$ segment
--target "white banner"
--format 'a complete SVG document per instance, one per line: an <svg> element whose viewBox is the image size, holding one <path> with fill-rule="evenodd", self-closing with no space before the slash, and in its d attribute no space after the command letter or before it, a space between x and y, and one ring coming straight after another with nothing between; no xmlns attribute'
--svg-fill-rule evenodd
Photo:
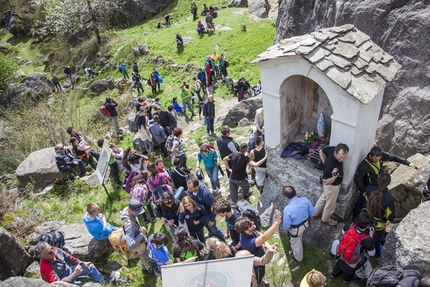
<svg viewBox="0 0 430 287"><path fill-rule="evenodd" d="M105 141L102 148L97 164L96 173L99 180L100 184L103 184L103 181L107 171L109 167L109 163L111 156L111 152Z"/></svg>
<svg viewBox="0 0 430 287"><path fill-rule="evenodd" d="M212 260L190 263L178 263L171 265L166 265L162 266L162 283L163 287L239 287L247 287L251 285L251 281L253 265L253 260L254 256L248 256L244 257L237 257L224 259Z"/></svg>

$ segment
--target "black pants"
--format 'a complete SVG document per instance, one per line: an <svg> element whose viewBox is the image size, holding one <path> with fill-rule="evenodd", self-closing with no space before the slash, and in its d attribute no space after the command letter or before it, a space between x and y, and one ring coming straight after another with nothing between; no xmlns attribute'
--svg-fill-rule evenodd
<svg viewBox="0 0 430 287"><path fill-rule="evenodd" d="M122 183L120 179L119 171L119 167L117 162L116 161L108 166L110 166L111 175L116 183L119 184L121 184Z"/></svg>
<svg viewBox="0 0 430 287"><path fill-rule="evenodd" d="M259 286L260 286L260 285L265 274L265 266L254 266L254 270L257 281Z"/></svg>
<svg viewBox="0 0 430 287"><path fill-rule="evenodd" d="M351 281L355 273L355 268L350 267L348 264L341 259L339 259L336 263L331 274L334 277L336 277L342 274L343 280L347 282Z"/></svg>

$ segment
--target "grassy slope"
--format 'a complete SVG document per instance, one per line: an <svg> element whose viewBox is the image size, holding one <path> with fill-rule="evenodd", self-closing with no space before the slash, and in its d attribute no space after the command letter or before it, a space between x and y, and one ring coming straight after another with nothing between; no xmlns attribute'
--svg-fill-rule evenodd
<svg viewBox="0 0 430 287"><path fill-rule="evenodd" d="M219 17L214 20L216 27L232 27L230 31L218 31L212 36L205 35L200 39L195 31L197 23L192 21L189 11L189 1L178 1L178 5L169 8L161 14L172 13L172 26L161 30L155 29L157 22L163 22L162 16L156 17L143 24L125 30L104 32L104 45L99 52L110 52L116 62L128 60L130 70L132 61L138 61L143 76L147 77L153 66L151 59L154 55L160 55L165 59L165 63L157 68L166 82L162 85L163 92L160 96L164 104L169 103L172 97L178 94L180 84L185 80L190 82L197 68L202 66L205 56L211 54L214 50L227 56L230 62L229 75L235 78L243 76L255 84L259 77L259 72L256 66L248 63L272 44L276 29L270 25L274 20L252 20L247 17L247 11L242 9L223 9L219 11ZM88 187L77 181L64 186L57 186L53 192L41 197L14 198L14 205L17 211L27 211L31 214L33 210L39 210L37 221L64 220L68 223L80 222L87 202L98 202L113 225L121 225L118 213L127 204L128 193L113 186L107 186L114 203L109 201L102 187ZM305 261L298 264L284 256L290 248L288 239L275 236L270 242L279 242L278 258L267 267L266 278L273 286L285 286L290 279L299 282L306 272L313 268L320 270L327 275L329 268L333 265L328 256L312 246L305 245ZM55 96L60 99L76 106L75 112L81 117L75 117L68 113L62 128L71 125L96 137L104 134L110 122L95 122L86 114L94 114L105 95L81 95L76 88L73 92ZM61 42L49 43L53 46L39 45L30 47L30 39L17 39L3 33L1 37L15 46L22 58L32 60L34 64L21 67L26 74L44 69L41 63L40 54L54 48L63 49ZM138 263L135 267L125 270L124 274L130 278L126 286L161 286L161 281L151 275L142 275ZM60 62L68 56L72 58L84 51L93 50L93 39L76 48L64 48L61 53L64 58L54 54L59 63L55 63L51 70L62 76L62 66L69 62ZM194 38L193 42L185 46L184 53L178 54L176 50L175 35L177 31L184 37ZM134 57L131 49L139 43L147 44L151 51L149 56ZM191 72L175 71L170 67L170 63L184 65L189 62L193 68ZM101 73L100 78L111 76L119 79L119 72L115 69ZM162 230L162 225L158 221L148 227L150 233ZM195 132L190 140L199 141L204 132L202 127ZM230 96L222 86L215 94L219 98ZM242 136L247 132L236 127L233 131L234 136ZM329 281L329 286L344 286L340 279ZM121 107L134 96L128 91L127 96L120 102ZM123 141L118 143L122 146L130 145L132 137L128 137ZM96 59L94 54L89 54L89 60L93 67ZM126 264L115 254L111 257L124 265ZM223 220L219 220L219 228L226 229ZM243 22L247 27L247 33L241 32ZM253 196L252 203L256 205L259 197ZM146 88L145 96L154 97L147 92L151 89ZM195 159L191 158L189 166L194 166ZM204 1L196 1L200 8ZM124 117L121 122L126 123Z"/></svg>

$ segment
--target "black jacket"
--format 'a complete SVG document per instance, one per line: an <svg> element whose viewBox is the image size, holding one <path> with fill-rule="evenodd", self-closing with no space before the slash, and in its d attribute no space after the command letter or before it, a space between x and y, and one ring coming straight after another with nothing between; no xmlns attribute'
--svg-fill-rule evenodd
<svg viewBox="0 0 430 287"><path fill-rule="evenodd" d="M118 114L116 110L116 107L119 105L114 101L112 99L112 102L105 102L104 105L109 112L110 113L110 117L114 117L119 115Z"/></svg>
<svg viewBox="0 0 430 287"><path fill-rule="evenodd" d="M56 163L58 168L60 169L66 166L71 166L75 160L72 153L69 149L65 148L64 151L65 152L56 152L55 157L55 161Z"/></svg>
<svg viewBox="0 0 430 287"><path fill-rule="evenodd" d="M174 219L175 220L175 224L178 225L179 206L180 202L177 200L175 200L175 204L170 208L169 208L158 200L155 206L156 216L159 218L163 217L167 219L168 220Z"/></svg>
<svg viewBox="0 0 430 287"><path fill-rule="evenodd" d="M165 111L163 111L159 114L157 113L155 113L159 115L159 125L163 127L164 129L166 126L170 126L169 127L173 124L173 120L169 112Z"/></svg>
<svg viewBox="0 0 430 287"><path fill-rule="evenodd" d="M378 186L378 177L380 173L383 168L383 161L391 161L399 163L406 165L410 165L409 161L396 155L383 153L380 162L380 166L379 171L375 165L375 169L379 172L375 172L374 168L369 164L370 160L370 155L368 154L366 158L360 163L358 167L355 175L354 180L357 186L361 193L365 192L367 186L371 185Z"/></svg>

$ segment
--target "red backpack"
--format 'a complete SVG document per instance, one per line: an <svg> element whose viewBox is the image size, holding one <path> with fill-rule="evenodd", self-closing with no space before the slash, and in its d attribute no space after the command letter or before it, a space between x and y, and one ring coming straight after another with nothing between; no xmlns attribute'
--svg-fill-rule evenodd
<svg viewBox="0 0 430 287"><path fill-rule="evenodd" d="M103 112L101 113L107 116L111 115L110 114L110 113L104 105L100 107L100 111Z"/></svg>
<svg viewBox="0 0 430 287"><path fill-rule="evenodd" d="M338 253L341 258L346 262L353 265L359 263L362 257L361 250L361 241L370 236L367 234L361 234L356 230L354 222L353 224L352 222L350 227L345 233L339 245L338 249Z"/></svg>

